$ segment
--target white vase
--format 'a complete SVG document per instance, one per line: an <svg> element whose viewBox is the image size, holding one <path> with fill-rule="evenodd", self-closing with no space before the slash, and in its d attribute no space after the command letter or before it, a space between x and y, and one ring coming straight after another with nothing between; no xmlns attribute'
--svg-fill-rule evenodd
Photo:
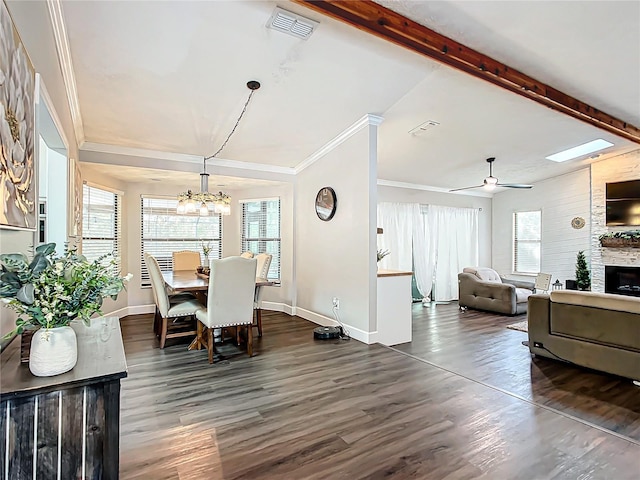
<svg viewBox="0 0 640 480"><path fill-rule="evenodd" d="M52 376L64 373L72 369L75 365L77 361L77 343L75 331L68 326L49 329L41 328L35 332L32 339L29 357L29 368L33 375L44 377L47 376Z"/></svg>

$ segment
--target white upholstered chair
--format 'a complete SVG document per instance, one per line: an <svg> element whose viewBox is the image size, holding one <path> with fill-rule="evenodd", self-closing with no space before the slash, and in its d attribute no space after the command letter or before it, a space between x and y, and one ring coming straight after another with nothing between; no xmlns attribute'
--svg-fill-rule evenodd
<svg viewBox="0 0 640 480"><path fill-rule="evenodd" d="M163 349L167 338L172 338L193 335L197 332L187 325L185 330L185 325L177 325L169 324L169 319L176 319L184 317L193 317L198 310L205 307L191 296L180 295L172 296L168 295L162 275L160 267L156 259L152 255L145 253L145 260L151 281L154 298L159 316L160 320L160 325L155 329L160 338L160 348ZM178 329L174 329L169 327L181 327Z"/></svg>
<svg viewBox="0 0 640 480"><path fill-rule="evenodd" d="M255 256L257 262L256 273L256 277L263 278L267 278L270 266L272 259L272 254L262 253Z"/></svg>
<svg viewBox="0 0 640 480"><path fill-rule="evenodd" d="M195 272L198 266L201 266L201 261L199 252L193 251L176 251L172 253L173 265L173 270L175 271L186 270Z"/></svg>
<svg viewBox="0 0 640 480"><path fill-rule="evenodd" d="M254 257L254 254L252 252L248 251L244 252L240 255L243 258L247 258L249 259Z"/></svg>
<svg viewBox="0 0 640 480"><path fill-rule="evenodd" d="M213 330L220 328L247 326L247 350L249 357L253 355L253 341L252 328L256 266L256 260L234 256L218 260L211 260L208 290L207 308L196 312L198 344L206 343L209 357L209 363L213 363L214 345ZM207 339L202 338L206 335Z"/></svg>
<svg viewBox="0 0 640 480"><path fill-rule="evenodd" d="M267 279L272 258L271 254L262 253L255 257L257 261L256 277ZM258 336L261 337L262 335L261 301L262 287L256 287L255 292L254 304L255 314L255 323L252 325L258 328Z"/></svg>

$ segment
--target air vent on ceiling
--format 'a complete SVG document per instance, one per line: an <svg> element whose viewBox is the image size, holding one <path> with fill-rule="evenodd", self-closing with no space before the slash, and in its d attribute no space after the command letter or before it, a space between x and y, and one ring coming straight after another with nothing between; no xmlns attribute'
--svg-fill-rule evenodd
<svg viewBox="0 0 640 480"><path fill-rule="evenodd" d="M276 7L267 24L267 27L301 38L305 40L309 38L319 23L314 21L277 7Z"/></svg>
<svg viewBox="0 0 640 480"><path fill-rule="evenodd" d="M439 122L429 120L414 128L407 133L414 135L418 135L430 129L439 125Z"/></svg>

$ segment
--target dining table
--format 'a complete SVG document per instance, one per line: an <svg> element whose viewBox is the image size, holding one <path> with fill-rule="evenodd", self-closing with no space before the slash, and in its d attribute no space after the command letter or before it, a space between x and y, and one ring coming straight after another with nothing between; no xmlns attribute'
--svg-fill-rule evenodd
<svg viewBox="0 0 640 480"><path fill-rule="evenodd" d="M209 276L203 273L196 272L191 270L178 270L174 271L163 271L162 274L165 284L171 292L188 292L193 293L200 302L205 306L207 305L206 294L209 284ZM259 306L258 299L260 288L266 286L273 286L275 282L266 278L256 277L255 283L254 300L256 304L256 314L261 316L261 310ZM194 349L199 349L205 346L196 337L189 346L189 350Z"/></svg>

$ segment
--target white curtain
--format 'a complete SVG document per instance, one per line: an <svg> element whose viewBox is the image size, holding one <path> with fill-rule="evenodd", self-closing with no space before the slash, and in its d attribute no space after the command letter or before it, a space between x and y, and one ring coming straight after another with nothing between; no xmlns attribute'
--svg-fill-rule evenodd
<svg viewBox="0 0 640 480"><path fill-rule="evenodd" d="M383 269L394 269L408 271L412 271L412 236L414 220L419 209L419 204L397 203L379 203L377 210L377 226L383 228L383 234L378 235L377 241L378 249L388 250L391 253L378 262L378 266Z"/></svg>
<svg viewBox="0 0 640 480"><path fill-rule="evenodd" d="M449 207L429 205L427 209L427 236L429 237L435 253L435 283L433 300L441 301L458 300L458 283L457 276L464 267L478 265L478 209Z"/></svg>
<svg viewBox="0 0 640 480"><path fill-rule="evenodd" d="M377 205L377 226L383 228L383 234L378 235L378 249L389 250L390 254L378 263L379 267L386 269L413 270L418 290L425 298L433 291L430 299L438 301L458 300L458 286L457 275L465 267L478 265L478 209L449 207L401 203L388 203L384 202Z"/></svg>
<svg viewBox="0 0 640 480"><path fill-rule="evenodd" d="M413 238L414 274L416 281L416 285L423 298L428 297L432 289L435 264L435 240L431 237L431 232L435 231L429 224L425 206L419 208L414 221Z"/></svg>

